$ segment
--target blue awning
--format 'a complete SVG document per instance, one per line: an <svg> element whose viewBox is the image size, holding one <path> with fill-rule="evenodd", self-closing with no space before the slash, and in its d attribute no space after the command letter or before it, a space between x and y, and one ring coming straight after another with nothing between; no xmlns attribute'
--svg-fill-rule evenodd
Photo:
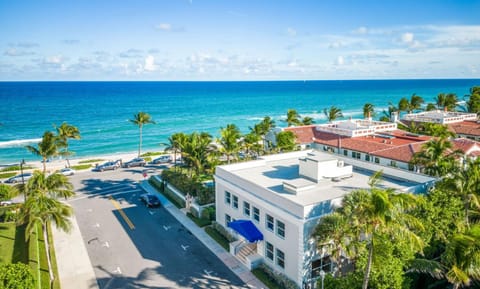
<svg viewBox="0 0 480 289"><path fill-rule="evenodd" d="M229 221L228 226L237 232L245 238L250 242L254 242L263 240L263 235L250 220L235 220L237 221L230 222Z"/></svg>

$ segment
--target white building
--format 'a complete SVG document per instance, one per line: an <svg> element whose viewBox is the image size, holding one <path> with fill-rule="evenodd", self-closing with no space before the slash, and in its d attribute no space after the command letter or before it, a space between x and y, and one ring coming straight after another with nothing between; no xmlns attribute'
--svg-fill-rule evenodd
<svg viewBox="0 0 480 289"><path fill-rule="evenodd" d="M292 153L268 156L254 161L217 167L215 176L216 186L216 221L225 227L234 227L231 231L237 234L239 241L232 243L230 252L238 257L247 267L251 268L262 262L291 279L300 287L317 276L320 269L327 270L331 268L321 268L324 256L317 251L312 233L322 216L331 212L334 207L340 205L343 196L353 190L369 188L368 179L376 171L383 170L383 186L409 192L424 192L435 180L430 177L391 167L385 167L363 161L316 151L302 151ZM249 227L242 228L243 224L249 224ZM252 229L255 234L251 235Z"/></svg>

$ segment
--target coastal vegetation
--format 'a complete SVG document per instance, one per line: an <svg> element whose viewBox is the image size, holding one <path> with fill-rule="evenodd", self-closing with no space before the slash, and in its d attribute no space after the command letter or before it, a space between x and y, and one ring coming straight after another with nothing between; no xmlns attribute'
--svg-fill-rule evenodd
<svg viewBox="0 0 480 289"><path fill-rule="evenodd" d="M133 119L128 120L139 127L139 142L138 157L142 156L141 155L142 139L142 130L144 125L149 124L155 124L155 120L154 122L151 117L148 113L144 112L138 112L138 113L134 115Z"/></svg>

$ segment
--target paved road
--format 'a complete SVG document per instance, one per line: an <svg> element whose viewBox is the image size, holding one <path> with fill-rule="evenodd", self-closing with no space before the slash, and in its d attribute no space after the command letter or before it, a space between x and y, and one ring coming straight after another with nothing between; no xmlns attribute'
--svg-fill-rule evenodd
<svg viewBox="0 0 480 289"><path fill-rule="evenodd" d="M75 209L77 220L101 289L124 288L247 288L245 284L185 228L163 208L148 209L138 201L138 197L142 192L138 187L136 181L143 179L141 169L120 169L114 172L84 172L70 178L78 192L77 196L69 201Z"/></svg>

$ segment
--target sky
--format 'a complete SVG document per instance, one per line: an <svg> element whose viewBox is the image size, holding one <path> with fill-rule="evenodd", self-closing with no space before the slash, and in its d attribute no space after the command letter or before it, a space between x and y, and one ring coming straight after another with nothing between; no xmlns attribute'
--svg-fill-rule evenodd
<svg viewBox="0 0 480 289"><path fill-rule="evenodd" d="M156 80L160 81L181 80L298 80L367 79L466 78L480 78L480 0L383 0L379 1L281 0L264 1L260 0L86 0L78 1L30 0L0 0L0 81L21 80Z"/></svg>

